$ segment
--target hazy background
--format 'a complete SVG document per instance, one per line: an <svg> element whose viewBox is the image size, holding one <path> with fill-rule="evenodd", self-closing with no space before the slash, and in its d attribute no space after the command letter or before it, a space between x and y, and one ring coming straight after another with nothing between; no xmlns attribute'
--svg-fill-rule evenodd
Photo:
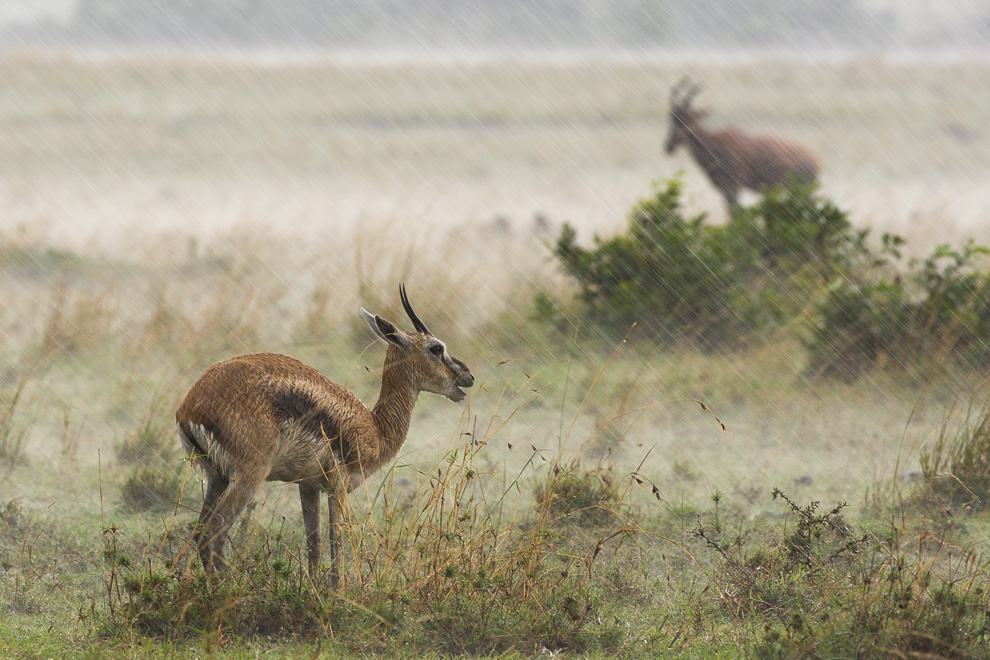
<svg viewBox="0 0 990 660"><path fill-rule="evenodd" d="M279 3L260 0L6 0L0 4L5 43L66 44L101 47L135 46L143 48L161 47L378 50L411 49L584 49L588 48L718 50L755 47L806 50L845 48L926 50L931 49L978 50L986 48L990 34L990 5L984 0L833 0L825 3L812 0L545 0L538 2L511 0L496 3L456 0L288 0Z"/></svg>

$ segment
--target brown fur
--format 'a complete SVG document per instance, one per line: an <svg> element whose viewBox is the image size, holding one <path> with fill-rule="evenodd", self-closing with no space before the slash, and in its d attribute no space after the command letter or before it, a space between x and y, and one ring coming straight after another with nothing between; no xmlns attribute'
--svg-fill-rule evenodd
<svg viewBox="0 0 990 660"><path fill-rule="evenodd" d="M207 572L224 567L223 546L227 530L264 481L285 481L299 484L311 574L320 565L319 498L321 491L329 495L331 575L334 586L339 583L335 521L340 500L367 476L392 460L404 442L419 391L431 391L460 402L465 395L459 388L472 386L474 378L464 363L448 355L442 343L430 334L410 309L406 308L421 332L405 333L387 321L362 311L371 328L388 343L378 402L371 411L349 390L329 380L312 368L293 358L269 353L242 355L211 365L195 383L175 413L181 442L207 476L207 488L194 541Z"/></svg>
<svg viewBox="0 0 990 660"><path fill-rule="evenodd" d="M817 180L819 165L817 158L805 148L775 137L747 135L737 128L729 127L719 130L709 130L702 123L706 113L689 107L693 98L701 89L697 84L682 94L682 90L687 83L686 78L673 88L671 94L670 127L666 150L669 155L682 143L687 144L695 160L704 170L731 210L738 205L738 197L742 189L760 190L766 187L796 183L811 183Z"/></svg>

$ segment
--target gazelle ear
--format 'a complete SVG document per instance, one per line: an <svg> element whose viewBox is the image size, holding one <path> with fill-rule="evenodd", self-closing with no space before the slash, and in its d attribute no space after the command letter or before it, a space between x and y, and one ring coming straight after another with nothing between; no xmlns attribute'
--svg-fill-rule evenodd
<svg viewBox="0 0 990 660"><path fill-rule="evenodd" d="M399 329L393 324L377 315L373 315L362 307L360 310L363 317L366 322L372 330L379 338L405 349L409 347L408 339L403 331Z"/></svg>

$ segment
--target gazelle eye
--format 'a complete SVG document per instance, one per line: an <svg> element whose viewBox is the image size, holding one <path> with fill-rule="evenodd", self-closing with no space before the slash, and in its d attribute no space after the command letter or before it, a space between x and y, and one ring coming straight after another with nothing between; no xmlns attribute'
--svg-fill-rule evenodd
<svg viewBox="0 0 990 660"><path fill-rule="evenodd" d="M439 357L443 354L444 348L441 344L435 344L429 347L429 351L434 355Z"/></svg>

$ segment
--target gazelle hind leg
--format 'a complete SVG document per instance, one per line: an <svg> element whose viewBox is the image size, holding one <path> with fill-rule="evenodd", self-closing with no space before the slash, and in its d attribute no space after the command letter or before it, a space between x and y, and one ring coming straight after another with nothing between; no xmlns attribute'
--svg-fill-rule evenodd
<svg viewBox="0 0 990 660"><path fill-rule="evenodd" d="M214 568L214 557L215 551L213 540L206 531L206 524L217 501L228 486L227 479L219 475L212 475L208 477L203 504L193 536L193 543L200 557L203 567L210 574ZM222 547L220 553L222 561Z"/></svg>
<svg viewBox="0 0 990 660"><path fill-rule="evenodd" d="M262 482L252 479L234 478L218 493L211 493L214 482L209 483L207 491L207 499L211 504L208 511L205 500L197 536L197 543L203 563L208 573L214 570L223 570L227 567L224 555L224 544L229 530L233 522L249 501L253 498Z"/></svg>

